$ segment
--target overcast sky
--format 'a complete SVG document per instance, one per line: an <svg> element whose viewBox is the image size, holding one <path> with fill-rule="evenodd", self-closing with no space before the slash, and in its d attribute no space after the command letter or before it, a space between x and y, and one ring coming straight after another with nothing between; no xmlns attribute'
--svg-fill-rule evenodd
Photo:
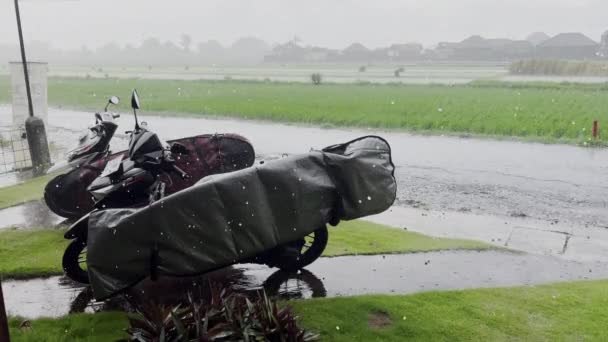
<svg viewBox="0 0 608 342"><path fill-rule="evenodd" d="M523 39L531 32L542 31L550 35L562 32L580 31L598 42L602 33L608 29L608 0L310 0L302 1L280 0L35 0L20 0L25 39L44 41L58 47L97 47L111 41L137 45L146 37L177 41L182 33L188 33L196 42L214 39L228 45L241 36L254 36L272 43L283 42L297 35L306 44L337 48L342 48L355 40L369 47L376 47L398 42L420 42L428 46L441 41L458 41L472 34L480 34L485 37L501 37ZM17 43L16 24L12 0L3 0L0 5L0 43Z"/></svg>

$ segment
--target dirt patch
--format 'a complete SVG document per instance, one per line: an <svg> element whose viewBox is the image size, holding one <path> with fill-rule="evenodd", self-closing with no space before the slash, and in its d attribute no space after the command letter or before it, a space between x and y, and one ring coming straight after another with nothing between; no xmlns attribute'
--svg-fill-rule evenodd
<svg viewBox="0 0 608 342"><path fill-rule="evenodd" d="M383 311L374 311L368 314L368 324L370 328L377 328L375 329L385 328L391 325L392 325L392 320L387 312Z"/></svg>

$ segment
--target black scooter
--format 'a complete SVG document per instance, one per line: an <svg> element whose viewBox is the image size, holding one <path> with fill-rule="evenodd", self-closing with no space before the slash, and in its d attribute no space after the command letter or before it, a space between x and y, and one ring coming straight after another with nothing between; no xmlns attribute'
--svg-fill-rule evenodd
<svg viewBox="0 0 608 342"><path fill-rule="evenodd" d="M139 125L137 118L137 111L140 107L138 95L135 89L132 94L131 104L134 111L135 121L135 129L131 132L127 159L120 156L109 161L101 175L90 184L88 190L96 202L94 211L111 208L140 207L151 203L164 197L165 184L160 176L164 173L174 172L186 179L188 174L175 165L174 157L188 152L184 146L177 143L169 146L154 133L148 130L146 124ZM286 270L294 270L299 269L311 263L321 255L326 246L328 238L327 228L323 226L303 239L267 251L245 262L260 263ZM65 238L72 241L65 250L63 258L63 268L69 278L82 283L89 283L86 269L86 251L89 215L86 215L73 224L65 234Z"/></svg>

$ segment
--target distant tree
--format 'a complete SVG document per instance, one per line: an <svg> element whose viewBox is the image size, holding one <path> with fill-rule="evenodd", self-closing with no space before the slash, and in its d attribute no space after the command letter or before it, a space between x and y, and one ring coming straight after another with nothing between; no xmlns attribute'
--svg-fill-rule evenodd
<svg viewBox="0 0 608 342"><path fill-rule="evenodd" d="M313 73L311 76L311 80L314 85L320 85L322 82L322 75L319 73Z"/></svg>
<svg viewBox="0 0 608 342"><path fill-rule="evenodd" d="M364 65L359 67L359 72L366 72L367 67Z"/></svg>
<svg viewBox="0 0 608 342"><path fill-rule="evenodd" d="M188 51L190 50L190 48L192 41L191 37L187 34L182 34L181 36L180 43L181 47L182 45L183 50Z"/></svg>
<svg viewBox="0 0 608 342"><path fill-rule="evenodd" d="M402 67L399 68L394 71L394 76L396 77L400 77L402 72L404 72L404 68Z"/></svg>

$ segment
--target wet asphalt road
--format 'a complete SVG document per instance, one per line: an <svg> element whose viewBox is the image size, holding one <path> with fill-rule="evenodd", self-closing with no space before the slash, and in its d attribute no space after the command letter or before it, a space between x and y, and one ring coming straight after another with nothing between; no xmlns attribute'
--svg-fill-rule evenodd
<svg viewBox="0 0 608 342"><path fill-rule="evenodd" d="M236 132L249 138L261 158L272 158L287 153L300 153L370 134L382 135L391 143L399 188L396 206L371 220L431 235L470 238L529 252L534 254L516 254L500 252L447 252L381 256L323 258L309 267L312 275L306 274L307 281L295 280L296 284L304 284L305 290L293 285L294 281L276 277L282 284L278 294L297 297L349 295L371 293L408 293L420 291L534 284L567 280L608 278L608 150L564 146L464 138L419 136L402 133L360 129L330 129L233 120L157 117L144 117L152 129L165 139L207 133ZM114 303L93 303L90 292L60 277L24 281L4 281L3 286L9 312L29 317L61 315L71 311L94 310L111 307ZM50 108L49 138L57 156L72 145L81 129L92 123L92 114ZM34 202L0 211L0 227L57 224L61 219L45 211L43 204ZM274 270L255 265L232 268L217 277L220 282L230 278L235 287L251 291L263 287L269 290L267 282ZM122 114L120 132L129 129L132 123L130 114ZM127 141L123 134L113 140L114 151L124 148ZM10 177L0 177L0 184L11 182ZM10 112L9 107L0 106L0 114ZM143 286L153 293L155 285ZM352 265L357 265L357 272L353 272ZM0 123L7 117L0 115ZM306 285L311 281L316 288Z"/></svg>
<svg viewBox="0 0 608 342"><path fill-rule="evenodd" d="M580 280L608 278L608 263L594 262L574 262L553 257L497 251L443 251L400 255L386 255L321 258L298 274L287 274L259 265L240 265L224 269L196 278L164 279L157 282L146 281L134 288L132 293L141 296L143 300L153 300L165 303L176 303L184 299L183 295L189 292L205 291L204 287L211 282L229 284L236 290L247 292L263 288L270 294L286 298L330 297L367 294L404 294L424 291L461 289L538 284L570 280ZM72 312L93 311L126 308L119 297L101 303L94 301L90 290L63 277L49 277L51 278L16 281L6 281L2 283L8 314L32 318L43 316L56 317Z"/></svg>
<svg viewBox="0 0 608 342"><path fill-rule="evenodd" d="M412 135L404 133L378 131L373 129L330 129L236 120L162 117L149 116L144 118L152 129L166 139L206 133L236 132L250 139L257 153L262 156L299 153L345 141L367 134L381 135L391 143L399 188L397 205L401 206L434 210L462 212L511 218L511 217L537 219L550 223L560 223L580 227L608 228L608 149L581 148L573 146L486 140L469 138ZM90 113L53 109L49 109L49 139L59 150L75 144L75 134L94 121ZM133 115L122 113L118 132L131 129ZM126 147L126 139L124 135L113 140L114 150ZM0 105L0 113L8 112L9 107Z"/></svg>
<svg viewBox="0 0 608 342"><path fill-rule="evenodd" d="M432 235L475 239L530 252L545 254L560 254L573 259L594 259L596 255L605 255L601 260L608 259L608 149L585 148L573 146L452 137L412 135L400 132L388 132L371 129L327 129L314 127L239 120L164 117L148 116L143 118L162 138L169 139L206 133L236 132L250 139L258 155L263 158L270 158L284 154L302 153L369 134L381 135L391 143L398 184L398 196L394 212L374 220ZM57 156L74 143L78 133L93 122L93 115L89 113L50 108L49 113L49 137ZM131 114L121 113L119 133L131 128L133 123ZM125 134L118 134L112 142L113 150L125 148L127 142ZM9 106L0 106L0 114L10 112Z"/></svg>

